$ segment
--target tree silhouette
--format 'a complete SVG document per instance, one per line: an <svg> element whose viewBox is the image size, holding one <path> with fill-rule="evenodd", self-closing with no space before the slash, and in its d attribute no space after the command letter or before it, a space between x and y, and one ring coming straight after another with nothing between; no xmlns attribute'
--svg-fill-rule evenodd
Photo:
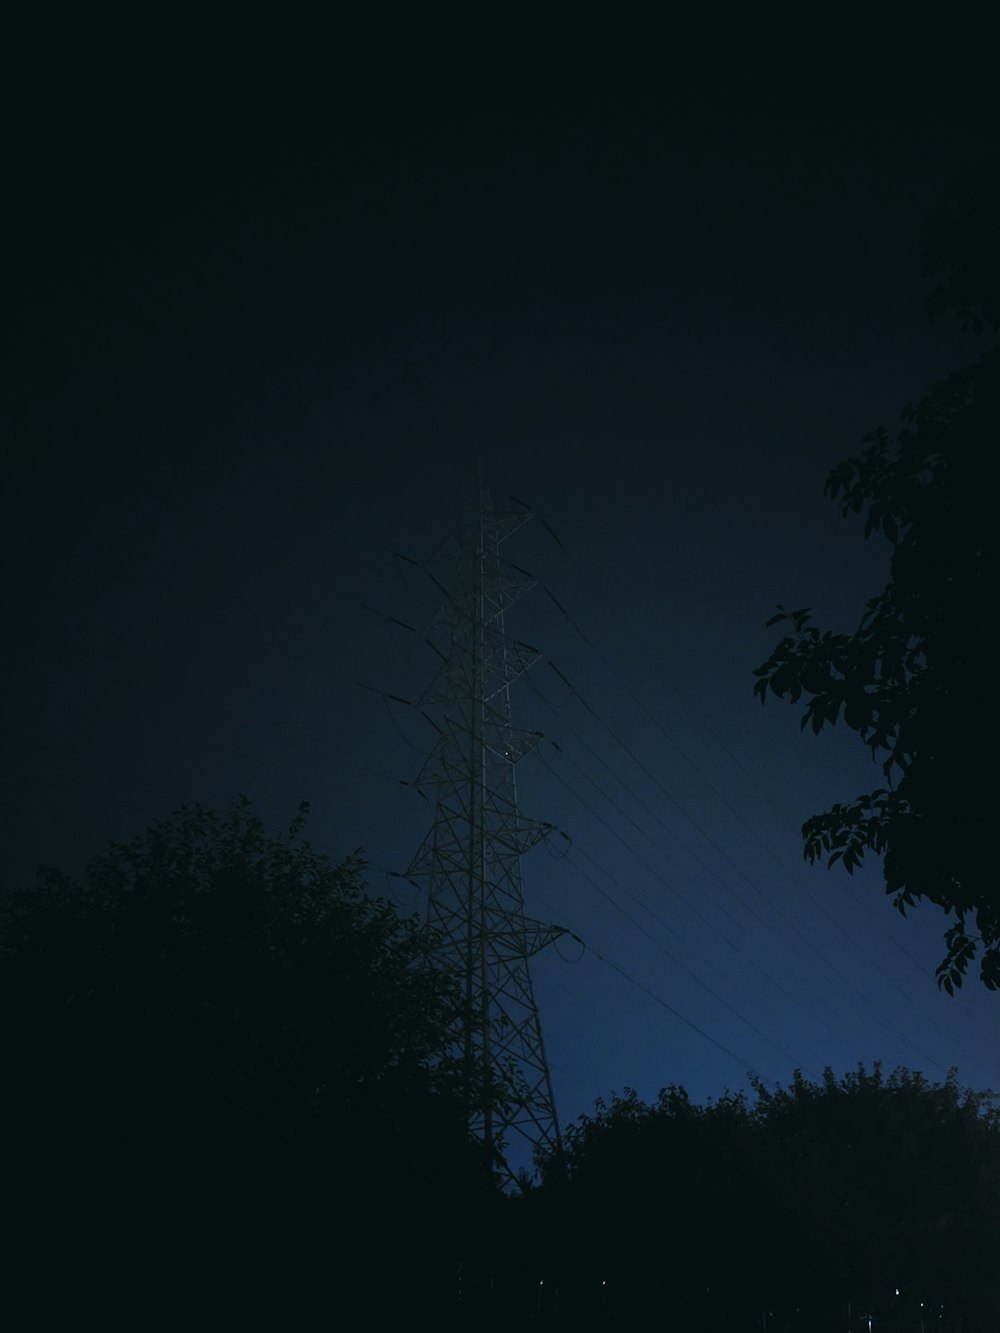
<svg viewBox="0 0 1000 1333"><path fill-rule="evenodd" d="M471 1192L489 1187L469 1141L466 1116L448 1054L457 1002L451 985L428 961L425 932L364 892L359 859L335 865L302 838L304 806L285 834L270 834L243 799L224 815L193 806L91 860L81 883L57 871L43 871L35 888L8 896L0 910L0 942L10 1116L23 1232L38 1228L39 1254L63 1265L75 1254L89 1282L102 1270L100 1251L110 1254L121 1283L130 1271L189 1290L193 1270L226 1292L227 1304L269 1287L290 1297L323 1282L336 1308L366 1302L371 1310L455 1262L462 1211Z"/></svg>
<svg viewBox="0 0 1000 1333"><path fill-rule="evenodd" d="M627 1090L568 1128L563 1161L549 1161L541 1187L525 1201L533 1223L536 1272L561 1289L563 1306L577 1326L646 1325L805 1330L845 1329L848 1308L917 1329L922 1301L931 1328L985 1332L996 1325L995 1256L1000 1239L1000 1118L994 1097L960 1091L954 1076L937 1085L906 1069L884 1076L878 1065L837 1078L829 1069L818 1083L796 1073L789 1087L770 1089L756 1081L754 1099L731 1094L700 1107L680 1087L667 1087L651 1105Z"/></svg>
<svg viewBox="0 0 1000 1333"><path fill-rule="evenodd" d="M884 783L866 794L807 820L803 826L805 856L855 870L867 850L883 855L886 890L901 913L923 899L940 906L948 917L945 956L937 971L939 984L952 994L981 948L980 978L990 989L1000 987L1000 900L989 843L994 801L980 775L990 750L985 734L992 696L991 599L987 573L994 504L983 466L1000 429L1000 346L933 386L916 407L907 407L895 438L882 427L865 437L865 448L832 469L824 491L840 503L844 515L865 514L864 535L880 534L892 547L887 587L869 601L855 633L821 632L812 622L810 607L778 612L767 624L783 623L787 630L767 660L756 669L755 694L764 702L768 691L793 703L808 698L802 724L817 733L842 718L880 761ZM924 230L925 271L938 280L929 300L931 314L952 311L973 331L1000 330L1000 170L993 167L964 180Z"/></svg>

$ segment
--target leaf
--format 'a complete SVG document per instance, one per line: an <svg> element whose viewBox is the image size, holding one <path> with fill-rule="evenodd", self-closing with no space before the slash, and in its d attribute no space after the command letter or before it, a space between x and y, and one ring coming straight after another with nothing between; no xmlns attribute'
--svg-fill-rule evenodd
<svg viewBox="0 0 1000 1333"><path fill-rule="evenodd" d="M938 984L952 994L981 952L1000 951L1000 904L992 861L990 787L977 774L993 675L990 628L992 546L991 497L978 460L1000 430L1000 401L995 392L1000 355L998 347L945 379L904 412L895 435L881 427L865 436L864 448L829 471L825 489L841 513L860 513L866 533L881 530L891 545L889 575L882 592L868 598L857 631L844 635L812 625L808 608L779 609L767 623L785 632L759 674L753 693L764 701L768 691L793 704L803 696L807 704L798 708L800 730L818 733L841 718L869 752L884 786L851 804L837 806L803 829L803 855L809 862L838 860L852 875L868 851L884 856L885 891L898 911L926 900L953 911L956 900L978 913L977 928L984 940L951 937ZM978 310L973 287L948 288L942 307L968 315ZM1000 987L1000 963L982 960L982 983Z"/></svg>

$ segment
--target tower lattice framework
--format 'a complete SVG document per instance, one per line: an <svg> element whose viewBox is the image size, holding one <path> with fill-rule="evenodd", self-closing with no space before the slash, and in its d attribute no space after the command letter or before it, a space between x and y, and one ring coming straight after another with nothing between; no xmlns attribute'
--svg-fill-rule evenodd
<svg viewBox="0 0 1000 1333"><path fill-rule="evenodd" d="M540 656L537 650L505 633L504 612L535 584L533 578L500 557L500 545L531 517L527 512L494 513L481 468L478 505L468 509L465 524L435 559L455 561L452 589L426 629L448 634L442 667L421 701L437 707L439 736L415 783L435 790L435 817L406 874L427 884L427 922L439 938L436 957L461 985L464 1002L462 1029L458 1037L472 1129L497 1164L513 1176L504 1155L513 1134L546 1151L559 1150L560 1138L553 1091L529 966L530 958L565 931L526 917L520 860L553 826L521 815L518 806L515 768L537 743L538 735L512 726L509 688Z"/></svg>

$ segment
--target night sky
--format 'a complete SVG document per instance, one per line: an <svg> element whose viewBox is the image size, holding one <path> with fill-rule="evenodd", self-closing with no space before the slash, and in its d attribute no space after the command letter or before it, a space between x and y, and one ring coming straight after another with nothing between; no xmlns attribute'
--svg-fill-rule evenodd
<svg viewBox="0 0 1000 1333"><path fill-rule="evenodd" d="M517 773L523 811L560 830L523 862L528 912L576 933L535 960L534 973L560 1114L568 1122L614 1090L684 1084L698 1100L747 1085L748 1070L770 1083L881 1060L980 1088L1000 1085L997 1000L972 978L953 1000L935 989L945 918L929 905L902 920L885 899L877 863L853 877L803 863L798 827L807 816L877 785L879 774L854 734L800 735L796 710L752 699L752 673L780 632L763 628L776 603L812 606L823 627L850 630L885 577L888 553L821 495L827 470L978 346L926 314L918 225L944 189L989 150L983 118L935 99L858 94L830 70L802 71L795 86L691 68L675 53L668 77L492 47L477 33L420 36L271 25L251 8L235 26L161 6L121 27L84 18L19 35L7 51L9 351L4 435L14 444L5 489L4 845L10 882L28 882L39 860L78 870L89 855L191 799L220 805L245 792L275 829L307 798L312 839L338 857L364 847L371 891L421 911L404 871L433 811L410 786L435 736L415 706L438 662L421 632L439 597L425 566L474 501L481 458L498 507L536 511L504 551L539 580L507 624L545 656L512 691L514 721L546 737Z"/></svg>

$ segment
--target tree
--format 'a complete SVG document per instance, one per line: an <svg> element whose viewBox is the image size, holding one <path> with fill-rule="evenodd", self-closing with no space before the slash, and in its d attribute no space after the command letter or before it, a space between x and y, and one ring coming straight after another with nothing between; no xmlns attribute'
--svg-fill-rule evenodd
<svg viewBox="0 0 1000 1333"><path fill-rule="evenodd" d="M534 1211L537 1271L560 1285L562 1305L577 1311L576 1327L599 1309L635 1322L722 1329L762 1327L789 1330L841 1330L849 1307L918 1328L921 1301L940 1330L991 1330L996 1324L995 1254L1000 1240L1000 1111L993 1096L959 1090L954 1073L938 1085L904 1068L885 1076L878 1065L838 1077L828 1068L819 1082L796 1073L789 1087L771 1089L754 1080L754 1098L732 1093L700 1107L679 1087L666 1088L652 1104L627 1091L568 1128L563 1161L549 1163L541 1187L525 1201Z"/></svg>
<svg viewBox="0 0 1000 1333"><path fill-rule="evenodd" d="M740 1327L760 1268L756 1226L748 1234L747 1215L755 1197L750 1172L754 1152L751 1111L743 1094L727 1094L704 1107L693 1103L682 1087L670 1086L651 1104L644 1103L632 1089L596 1104L594 1116L584 1116L565 1130L563 1159L543 1163L543 1185L536 1200L537 1230L551 1274L559 1274L567 1305L574 1295L579 1312L592 1308L599 1293L607 1314L636 1326Z"/></svg>
<svg viewBox="0 0 1000 1333"><path fill-rule="evenodd" d="M865 437L865 448L832 469L824 493L839 502L844 516L865 513L864 537L879 534L891 547L889 580L882 592L870 599L855 633L823 632L812 623L810 607L778 612L767 624L783 623L788 629L767 660L755 670L757 698L809 699L801 723L817 733L842 718L881 764L883 784L853 800L810 818L803 824L804 856L853 871L868 851L883 855L886 892L901 913L925 898L947 914L946 955L937 970L939 985L952 994L981 950L980 978L991 990L1000 987L1000 898L989 835L994 803L981 775L989 754L987 732L993 695L992 606L987 570L994 503L983 469L1000 429L1000 347L995 346L933 387L915 407L906 407L895 438L881 427ZM938 280L928 302L931 315L953 310L973 332L1000 331L1000 171L993 167L965 180L924 230L925 271Z"/></svg>
<svg viewBox="0 0 1000 1333"><path fill-rule="evenodd" d="M1000 1181L1000 1108L994 1095L960 1090L954 1070L943 1083L932 1084L919 1073L900 1068L886 1076L877 1062L870 1072L862 1066L838 1079L829 1068L817 1083L796 1072L790 1087L771 1090L756 1082L757 1169L770 1184L763 1220L770 1239L772 1281L802 1308L812 1292L829 1292L831 1314L840 1315L846 1295L854 1308L917 1321L920 1307L947 1312L938 1327L990 1329L996 1313L994 1257L1000 1237L997 1185Z"/></svg>
<svg viewBox="0 0 1000 1333"><path fill-rule="evenodd" d="M223 815L194 806L92 859L81 882L54 870L43 871L35 888L8 896L0 908L0 993L4 1002L5 1056L25 1221L63 1229L60 1262L87 1237L112 1251L119 1271L202 1270L300 1289L337 1271L355 1294L363 1272L382 1302L389 1267L400 1295L433 1265L433 1249L450 1265L467 1196L488 1181L469 1141L466 1110L448 1053L458 1009L454 987L430 962L424 930L364 893L358 858L335 865L302 838L305 805L284 834L269 834L244 799Z"/></svg>

